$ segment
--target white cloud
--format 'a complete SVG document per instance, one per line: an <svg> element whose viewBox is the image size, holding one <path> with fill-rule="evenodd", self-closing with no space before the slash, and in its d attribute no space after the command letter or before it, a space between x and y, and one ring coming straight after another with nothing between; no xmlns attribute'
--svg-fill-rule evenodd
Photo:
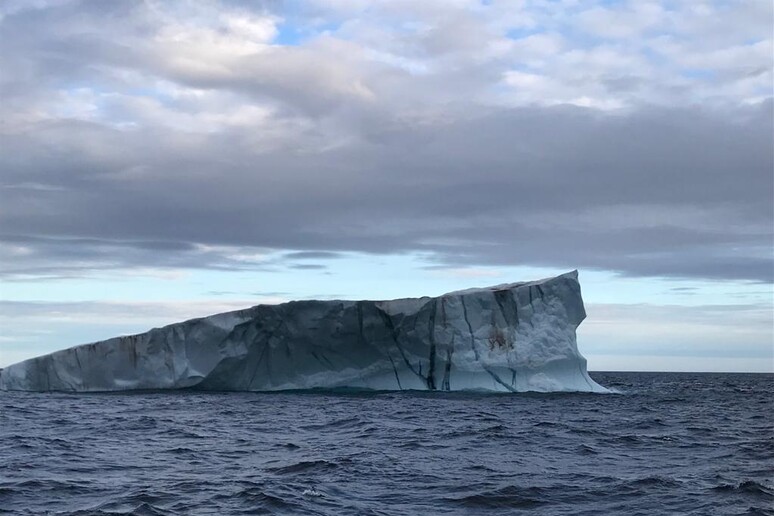
<svg viewBox="0 0 774 516"><path fill-rule="evenodd" d="M579 24L588 32L595 36L618 39L637 38L641 37L645 31L656 28L663 30L668 27L666 12L659 2L640 1L627 3L626 7L615 9L597 6L581 12L577 17Z"/></svg>
<svg viewBox="0 0 774 516"><path fill-rule="evenodd" d="M597 237L598 257L576 246L571 258L596 267L611 267L603 258L614 248L622 269L632 267L631 255L660 254L688 235L701 243L673 264L695 264L700 256L723 257L737 245L760 271L770 217L761 215L769 182L766 98L771 98L770 2L669 4L651 1L610 4L529 2L326 2L304 4L292 11L212 1L200 2L102 3L99 10L80 3L11 5L0 23L8 49L0 49L2 102L0 132L16 153L3 161L4 224L30 236L114 237L118 241L179 237L182 241L250 247L296 245L306 242L354 250L435 251L499 263L524 238L540 259L556 256L554 238L536 233L548 227L566 238ZM603 237L632 231L652 231L651 249ZM296 28L309 36L295 45L277 45L281 31Z"/></svg>

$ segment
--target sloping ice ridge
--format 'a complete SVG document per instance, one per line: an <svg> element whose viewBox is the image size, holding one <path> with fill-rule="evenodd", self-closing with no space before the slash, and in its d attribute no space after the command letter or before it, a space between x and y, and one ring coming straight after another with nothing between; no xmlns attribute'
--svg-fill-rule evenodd
<svg viewBox="0 0 774 516"><path fill-rule="evenodd" d="M14 364L0 371L0 389L32 391L114 391L148 389L182 389L260 391L323 388L361 388L381 390L416 390L561 391L608 392L588 376L585 358L578 353L575 330L586 316L576 270L553 278L450 293L435 298L401 299L386 301L298 301L275 305L263 305L174 324L142 333L78 346Z"/></svg>

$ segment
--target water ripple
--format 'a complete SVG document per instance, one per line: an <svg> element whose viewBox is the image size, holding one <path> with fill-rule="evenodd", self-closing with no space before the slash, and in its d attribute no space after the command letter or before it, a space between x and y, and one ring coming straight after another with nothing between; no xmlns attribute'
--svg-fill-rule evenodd
<svg viewBox="0 0 774 516"><path fill-rule="evenodd" d="M0 514L112 515L308 514L335 515L516 514L531 511L546 515L649 514L772 514L774 438L771 433L774 386L772 375L607 373L595 375L600 382L624 394L615 396L572 395L489 395L466 393L229 393L161 392L87 395L0 393Z"/></svg>

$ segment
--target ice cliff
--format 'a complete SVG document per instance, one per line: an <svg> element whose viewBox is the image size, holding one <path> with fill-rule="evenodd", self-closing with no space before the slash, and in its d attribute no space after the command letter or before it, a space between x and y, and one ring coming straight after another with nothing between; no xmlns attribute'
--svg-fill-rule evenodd
<svg viewBox="0 0 774 516"><path fill-rule="evenodd" d="M0 371L0 389L34 391L111 391L145 389L180 389L262 391L321 388L362 388L384 390L582 391L606 392L586 374L586 360L578 353L575 330L585 316L576 270L554 278L449 293L435 298L402 299L387 301L298 301L277 305L264 305L183 322L141 333L78 346L14 364Z"/></svg>

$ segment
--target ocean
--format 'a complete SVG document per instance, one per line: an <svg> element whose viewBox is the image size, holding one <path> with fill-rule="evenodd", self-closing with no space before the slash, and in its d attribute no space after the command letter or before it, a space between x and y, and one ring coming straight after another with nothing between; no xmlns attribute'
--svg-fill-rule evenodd
<svg viewBox="0 0 774 516"><path fill-rule="evenodd" d="M296 514L325 515L464 515L471 514L616 515L692 514L699 515L774 514L774 374L592 373L593 378L617 394L497 394L426 392L316 392L248 393L153 392L112 394L0 393L0 514L112 515L116 514L161 515Z"/></svg>

